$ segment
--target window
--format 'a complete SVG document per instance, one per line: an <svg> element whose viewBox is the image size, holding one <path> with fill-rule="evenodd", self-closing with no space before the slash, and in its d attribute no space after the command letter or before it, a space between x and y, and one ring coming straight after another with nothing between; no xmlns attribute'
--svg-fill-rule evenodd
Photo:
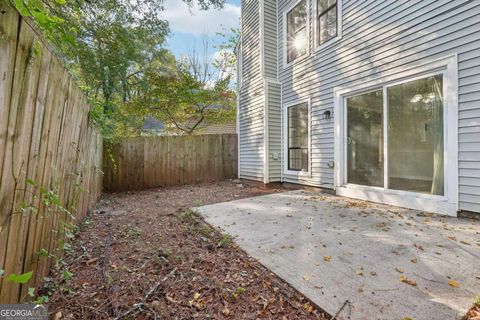
<svg viewBox="0 0 480 320"><path fill-rule="evenodd" d="M291 62L297 58L307 53L308 40L307 29L307 0L302 0L292 9L286 14L287 34L286 40L287 56L287 63Z"/></svg>
<svg viewBox="0 0 480 320"><path fill-rule="evenodd" d="M308 156L309 158L309 153L308 142L309 138L308 117L309 119L308 110L308 103L307 102L292 106L287 108L287 132L288 150L287 154L288 160L287 169L293 171L308 171L309 163Z"/></svg>
<svg viewBox="0 0 480 320"><path fill-rule="evenodd" d="M338 5L337 0L317 0L317 35L317 46L323 44L338 35Z"/></svg>

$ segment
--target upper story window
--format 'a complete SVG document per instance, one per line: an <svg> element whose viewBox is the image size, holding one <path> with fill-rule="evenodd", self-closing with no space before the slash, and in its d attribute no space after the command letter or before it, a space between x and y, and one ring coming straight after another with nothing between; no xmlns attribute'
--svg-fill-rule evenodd
<svg viewBox="0 0 480 320"><path fill-rule="evenodd" d="M338 35L338 0L317 0L317 35L317 46L321 45L330 40L334 38Z"/></svg>
<svg viewBox="0 0 480 320"><path fill-rule="evenodd" d="M307 16L307 0L302 0L286 14L287 34L286 40L287 56L287 63L291 62L297 58L307 53L308 39Z"/></svg>

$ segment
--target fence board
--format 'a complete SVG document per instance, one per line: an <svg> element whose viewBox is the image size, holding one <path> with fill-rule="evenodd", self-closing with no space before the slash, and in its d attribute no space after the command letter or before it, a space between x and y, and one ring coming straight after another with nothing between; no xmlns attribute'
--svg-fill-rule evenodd
<svg viewBox="0 0 480 320"><path fill-rule="evenodd" d="M105 174L103 183L105 191L112 192L134 190L157 187L217 181L236 177L237 149L237 136L233 134L221 134L219 135L172 136L132 138L124 139L111 146L111 156L103 156L103 170Z"/></svg>
<svg viewBox="0 0 480 320"><path fill-rule="evenodd" d="M14 303L26 300L28 288L38 285L47 274L53 259L38 254L42 248L57 256L61 254L65 237L64 226L73 219L57 206L44 204L45 191L52 191L58 196L61 205L71 211L78 223L98 199L102 186L101 170L102 162L102 139L96 131L88 125L89 108L86 99L60 61L53 55L34 29L10 5L2 2L0 18L0 133L0 269L5 269L5 276L0 278L0 303ZM22 285L7 281L6 277L11 273L21 274L32 270L34 275L28 284Z"/></svg>

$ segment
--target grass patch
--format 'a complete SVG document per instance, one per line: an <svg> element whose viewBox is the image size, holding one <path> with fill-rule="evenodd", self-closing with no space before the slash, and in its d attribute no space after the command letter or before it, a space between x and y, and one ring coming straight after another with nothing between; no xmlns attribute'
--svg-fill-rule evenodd
<svg viewBox="0 0 480 320"><path fill-rule="evenodd" d="M225 247L231 244L233 241L232 237L228 234L225 233L221 235L220 242L219 241L220 246Z"/></svg>
<svg viewBox="0 0 480 320"><path fill-rule="evenodd" d="M201 218L200 214L196 211L191 209L188 209L184 211L184 212L181 216L182 223L183 222L189 224L195 225L198 224L199 220Z"/></svg>

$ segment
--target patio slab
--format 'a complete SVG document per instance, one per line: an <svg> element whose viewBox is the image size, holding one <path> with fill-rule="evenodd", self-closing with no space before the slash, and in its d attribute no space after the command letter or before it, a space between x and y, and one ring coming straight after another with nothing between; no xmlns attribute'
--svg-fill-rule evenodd
<svg viewBox="0 0 480 320"><path fill-rule="evenodd" d="M235 237L235 242L251 255L326 311L332 315L339 312L338 319L460 319L471 305L473 297L480 294L480 221L442 217L421 212L317 193L298 190L205 206L197 208L209 223L224 230Z"/></svg>

